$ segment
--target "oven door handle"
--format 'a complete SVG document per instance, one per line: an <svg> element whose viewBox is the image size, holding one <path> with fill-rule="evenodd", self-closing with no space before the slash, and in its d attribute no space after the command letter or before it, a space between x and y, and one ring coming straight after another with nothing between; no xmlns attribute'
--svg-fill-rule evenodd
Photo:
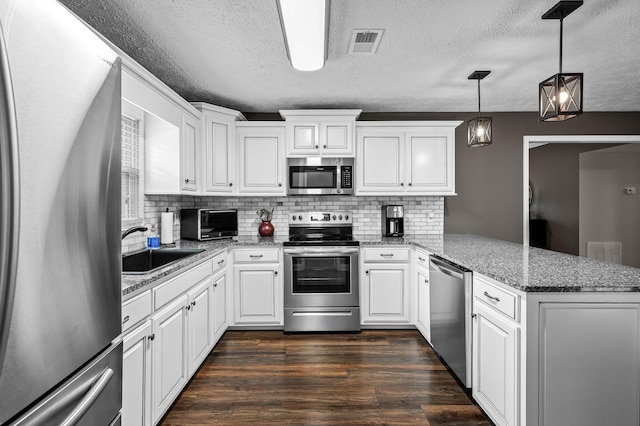
<svg viewBox="0 0 640 426"><path fill-rule="evenodd" d="M323 247L325 248L284 248L284 255L321 255L326 256L341 255L345 255L357 254L360 250L357 248L334 248L336 247L329 248Z"/></svg>

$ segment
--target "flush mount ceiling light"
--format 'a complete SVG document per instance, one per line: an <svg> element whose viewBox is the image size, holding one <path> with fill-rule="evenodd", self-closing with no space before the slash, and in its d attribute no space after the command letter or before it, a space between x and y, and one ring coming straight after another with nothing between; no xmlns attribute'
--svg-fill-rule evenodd
<svg viewBox="0 0 640 426"><path fill-rule="evenodd" d="M327 40L329 16L329 0L278 0L277 3L288 56L293 68L302 71L313 71L321 69L324 65L327 54Z"/></svg>
<svg viewBox="0 0 640 426"><path fill-rule="evenodd" d="M564 121L582 114L583 110L583 73L562 73L563 35L563 19L583 4L582 0L577 1L561 1L554 6L543 15L541 19L556 19L560 21L559 73L552 76L539 84L539 121Z"/></svg>
<svg viewBox="0 0 640 426"><path fill-rule="evenodd" d="M492 144L492 119L489 117L481 117L480 98L480 80L484 79L491 71L475 71L467 78L477 80L478 84L478 116L468 122L468 147L480 147Z"/></svg>

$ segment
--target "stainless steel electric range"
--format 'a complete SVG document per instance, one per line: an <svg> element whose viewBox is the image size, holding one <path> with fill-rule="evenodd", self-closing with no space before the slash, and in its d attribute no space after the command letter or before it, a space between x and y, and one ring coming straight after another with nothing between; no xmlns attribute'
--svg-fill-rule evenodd
<svg viewBox="0 0 640 426"><path fill-rule="evenodd" d="M353 222L351 212L342 211L332 212L303 212L293 213L289 218L289 241L284 242L284 332L319 332L360 331L359 287L358 280L358 262L359 242L352 239Z"/></svg>

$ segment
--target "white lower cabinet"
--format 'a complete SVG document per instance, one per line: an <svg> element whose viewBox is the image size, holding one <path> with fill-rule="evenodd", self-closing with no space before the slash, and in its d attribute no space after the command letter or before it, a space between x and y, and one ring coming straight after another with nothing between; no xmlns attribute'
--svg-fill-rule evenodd
<svg viewBox="0 0 640 426"><path fill-rule="evenodd" d="M268 327L283 325L284 310L283 312L283 284L281 259L281 249L274 248L250 247L252 248L238 248L233 251L234 264L233 269L233 293L231 306L233 322L234 326Z"/></svg>
<svg viewBox="0 0 640 426"><path fill-rule="evenodd" d="M474 398L497 425L515 425L517 420L518 353L518 334L519 330L516 324L476 299L473 306L474 313L473 332L473 365L472 394Z"/></svg>
<svg viewBox="0 0 640 426"><path fill-rule="evenodd" d="M429 342L431 341L430 324L430 299L429 294L430 290L428 269L418 268L416 274L417 302L416 326L426 340Z"/></svg>
<svg viewBox="0 0 640 426"><path fill-rule="evenodd" d="M151 413L151 341L152 329L151 322L148 318L139 326L135 328L124 336L123 341L122 403L122 426L148 426L152 424Z"/></svg>
<svg viewBox="0 0 640 426"><path fill-rule="evenodd" d="M188 292L188 304L187 309L188 313L189 349L188 353L189 365L189 376L193 375L207 356L211 349L212 345L212 322L213 308L211 299L213 290L211 278L208 278Z"/></svg>
<svg viewBox="0 0 640 426"><path fill-rule="evenodd" d="M280 269L280 265L266 264L258 264L254 265L234 265L234 325L283 325L283 290Z"/></svg>
<svg viewBox="0 0 640 426"><path fill-rule="evenodd" d="M226 330L228 325L227 314L227 279L226 270L214 275L212 286L213 288L212 293L213 303L212 301L213 313L212 318L213 322L212 331L212 345L215 345L222 336Z"/></svg>
<svg viewBox="0 0 640 426"><path fill-rule="evenodd" d="M152 369L153 387L153 414L154 422L157 422L171 405L188 380L188 341L187 314L188 298L185 293L152 316L153 332L153 365Z"/></svg>

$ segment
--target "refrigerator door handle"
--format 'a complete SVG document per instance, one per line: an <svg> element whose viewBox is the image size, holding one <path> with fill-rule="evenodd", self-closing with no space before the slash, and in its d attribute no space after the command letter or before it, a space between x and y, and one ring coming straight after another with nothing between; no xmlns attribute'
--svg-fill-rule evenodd
<svg viewBox="0 0 640 426"><path fill-rule="evenodd" d="M3 367L6 351L16 283L19 225L19 181L17 127L15 108L7 48L2 28L0 25L0 375Z"/></svg>
<svg viewBox="0 0 640 426"><path fill-rule="evenodd" d="M76 424L85 413L93 404L98 398L104 390L115 373L111 368L107 368L95 383L91 386L89 390L65 420L61 424L61 426L72 426Z"/></svg>

